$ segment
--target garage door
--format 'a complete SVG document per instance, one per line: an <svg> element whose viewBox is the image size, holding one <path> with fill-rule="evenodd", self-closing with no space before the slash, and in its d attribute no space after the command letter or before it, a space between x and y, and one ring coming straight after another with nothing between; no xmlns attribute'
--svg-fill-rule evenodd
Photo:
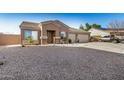
<svg viewBox="0 0 124 93"><path fill-rule="evenodd" d="M81 35L83 34L78 34L78 36L77 36L79 40L80 43L87 42L89 41L89 35L83 35L85 34Z"/></svg>
<svg viewBox="0 0 124 93"><path fill-rule="evenodd" d="M72 43L74 43L76 38L76 35L74 34L69 34L69 39L71 39Z"/></svg>

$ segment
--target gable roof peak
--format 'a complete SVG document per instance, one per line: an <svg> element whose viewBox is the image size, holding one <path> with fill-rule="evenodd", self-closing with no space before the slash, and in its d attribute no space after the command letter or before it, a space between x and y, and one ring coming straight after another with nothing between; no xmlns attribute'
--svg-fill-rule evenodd
<svg viewBox="0 0 124 93"><path fill-rule="evenodd" d="M42 24L46 24L53 23L62 25L68 28L69 28L69 26L59 20L47 20L49 21L44 21L40 23Z"/></svg>

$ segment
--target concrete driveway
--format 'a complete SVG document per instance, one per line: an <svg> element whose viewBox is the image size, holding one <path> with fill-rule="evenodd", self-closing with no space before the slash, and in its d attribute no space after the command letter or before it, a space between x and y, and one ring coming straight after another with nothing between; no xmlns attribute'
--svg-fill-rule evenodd
<svg viewBox="0 0 124 93"><path fill-rule="evenodd" d="M124 44L120 43L116 43L102 42L94 42L90 43L82 44L82 46L88 48L101 50L106 51L118 53L124 54Z"/></svg>
<svg viewBox="0 0 124 93"><path fill-rule="evenodd" d="M89 43L75 44L57 44L54 46L68 47L82 47L94 49L105 51L111 52L124 54L124 44L122 43L116 43L102 42L89 42ZM49 46L53 46L55 45L51 45Z"/></svg>

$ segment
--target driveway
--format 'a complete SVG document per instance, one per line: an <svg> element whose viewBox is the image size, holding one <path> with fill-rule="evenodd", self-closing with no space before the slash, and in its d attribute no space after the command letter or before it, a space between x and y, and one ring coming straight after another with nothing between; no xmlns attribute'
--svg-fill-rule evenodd
<svg viewBox="0 0 124 93"><path fill-rule="evenodd" d="M47 46L32 46L30 47L6 47L1 49L0 52L0 61L4 63L4 65L0 65L0 79L4 79L4 80L8 79L21 80L77 80L93 80L120 79L124 80L124 55L119 53L108 52L99 50L86 48L82 47L67 47Z"/></svg>
<svg viewBox="0 0 124 93"><path fill-rule="evenodd" d="M89 42L89 43L75 44L57 44L54 46L59 46L63 47L61 46L66 47L82 47L94 49L106 51L111 52L124 54L124 43L116 43L102 42Z"/></svg>
<svg viewBox="0 0 124 93"><path fill-rule="evenodd" d="M94 42L90 43L87 43L82 45L83 47L95 49L106 51L118 53L124 54L124 44L120 43L116 43L102 42Z"/></svg>

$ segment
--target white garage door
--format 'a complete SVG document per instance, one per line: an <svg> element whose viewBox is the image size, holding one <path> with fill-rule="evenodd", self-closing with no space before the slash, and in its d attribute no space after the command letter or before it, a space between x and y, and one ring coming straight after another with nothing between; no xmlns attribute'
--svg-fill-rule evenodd
<svg viewBox="0 0 124 93"><path fill-rule="evenodd" d="M70 38L73 44L75 41L76 35L74 34L69 34L69 40Z"/></svg>
<svg viewBox="0 0 124 93"><path fill-rule="evenodd" d="M87 42L89 41L89 35L79 34L78 33L78 38L80 43Z"/></svg>

